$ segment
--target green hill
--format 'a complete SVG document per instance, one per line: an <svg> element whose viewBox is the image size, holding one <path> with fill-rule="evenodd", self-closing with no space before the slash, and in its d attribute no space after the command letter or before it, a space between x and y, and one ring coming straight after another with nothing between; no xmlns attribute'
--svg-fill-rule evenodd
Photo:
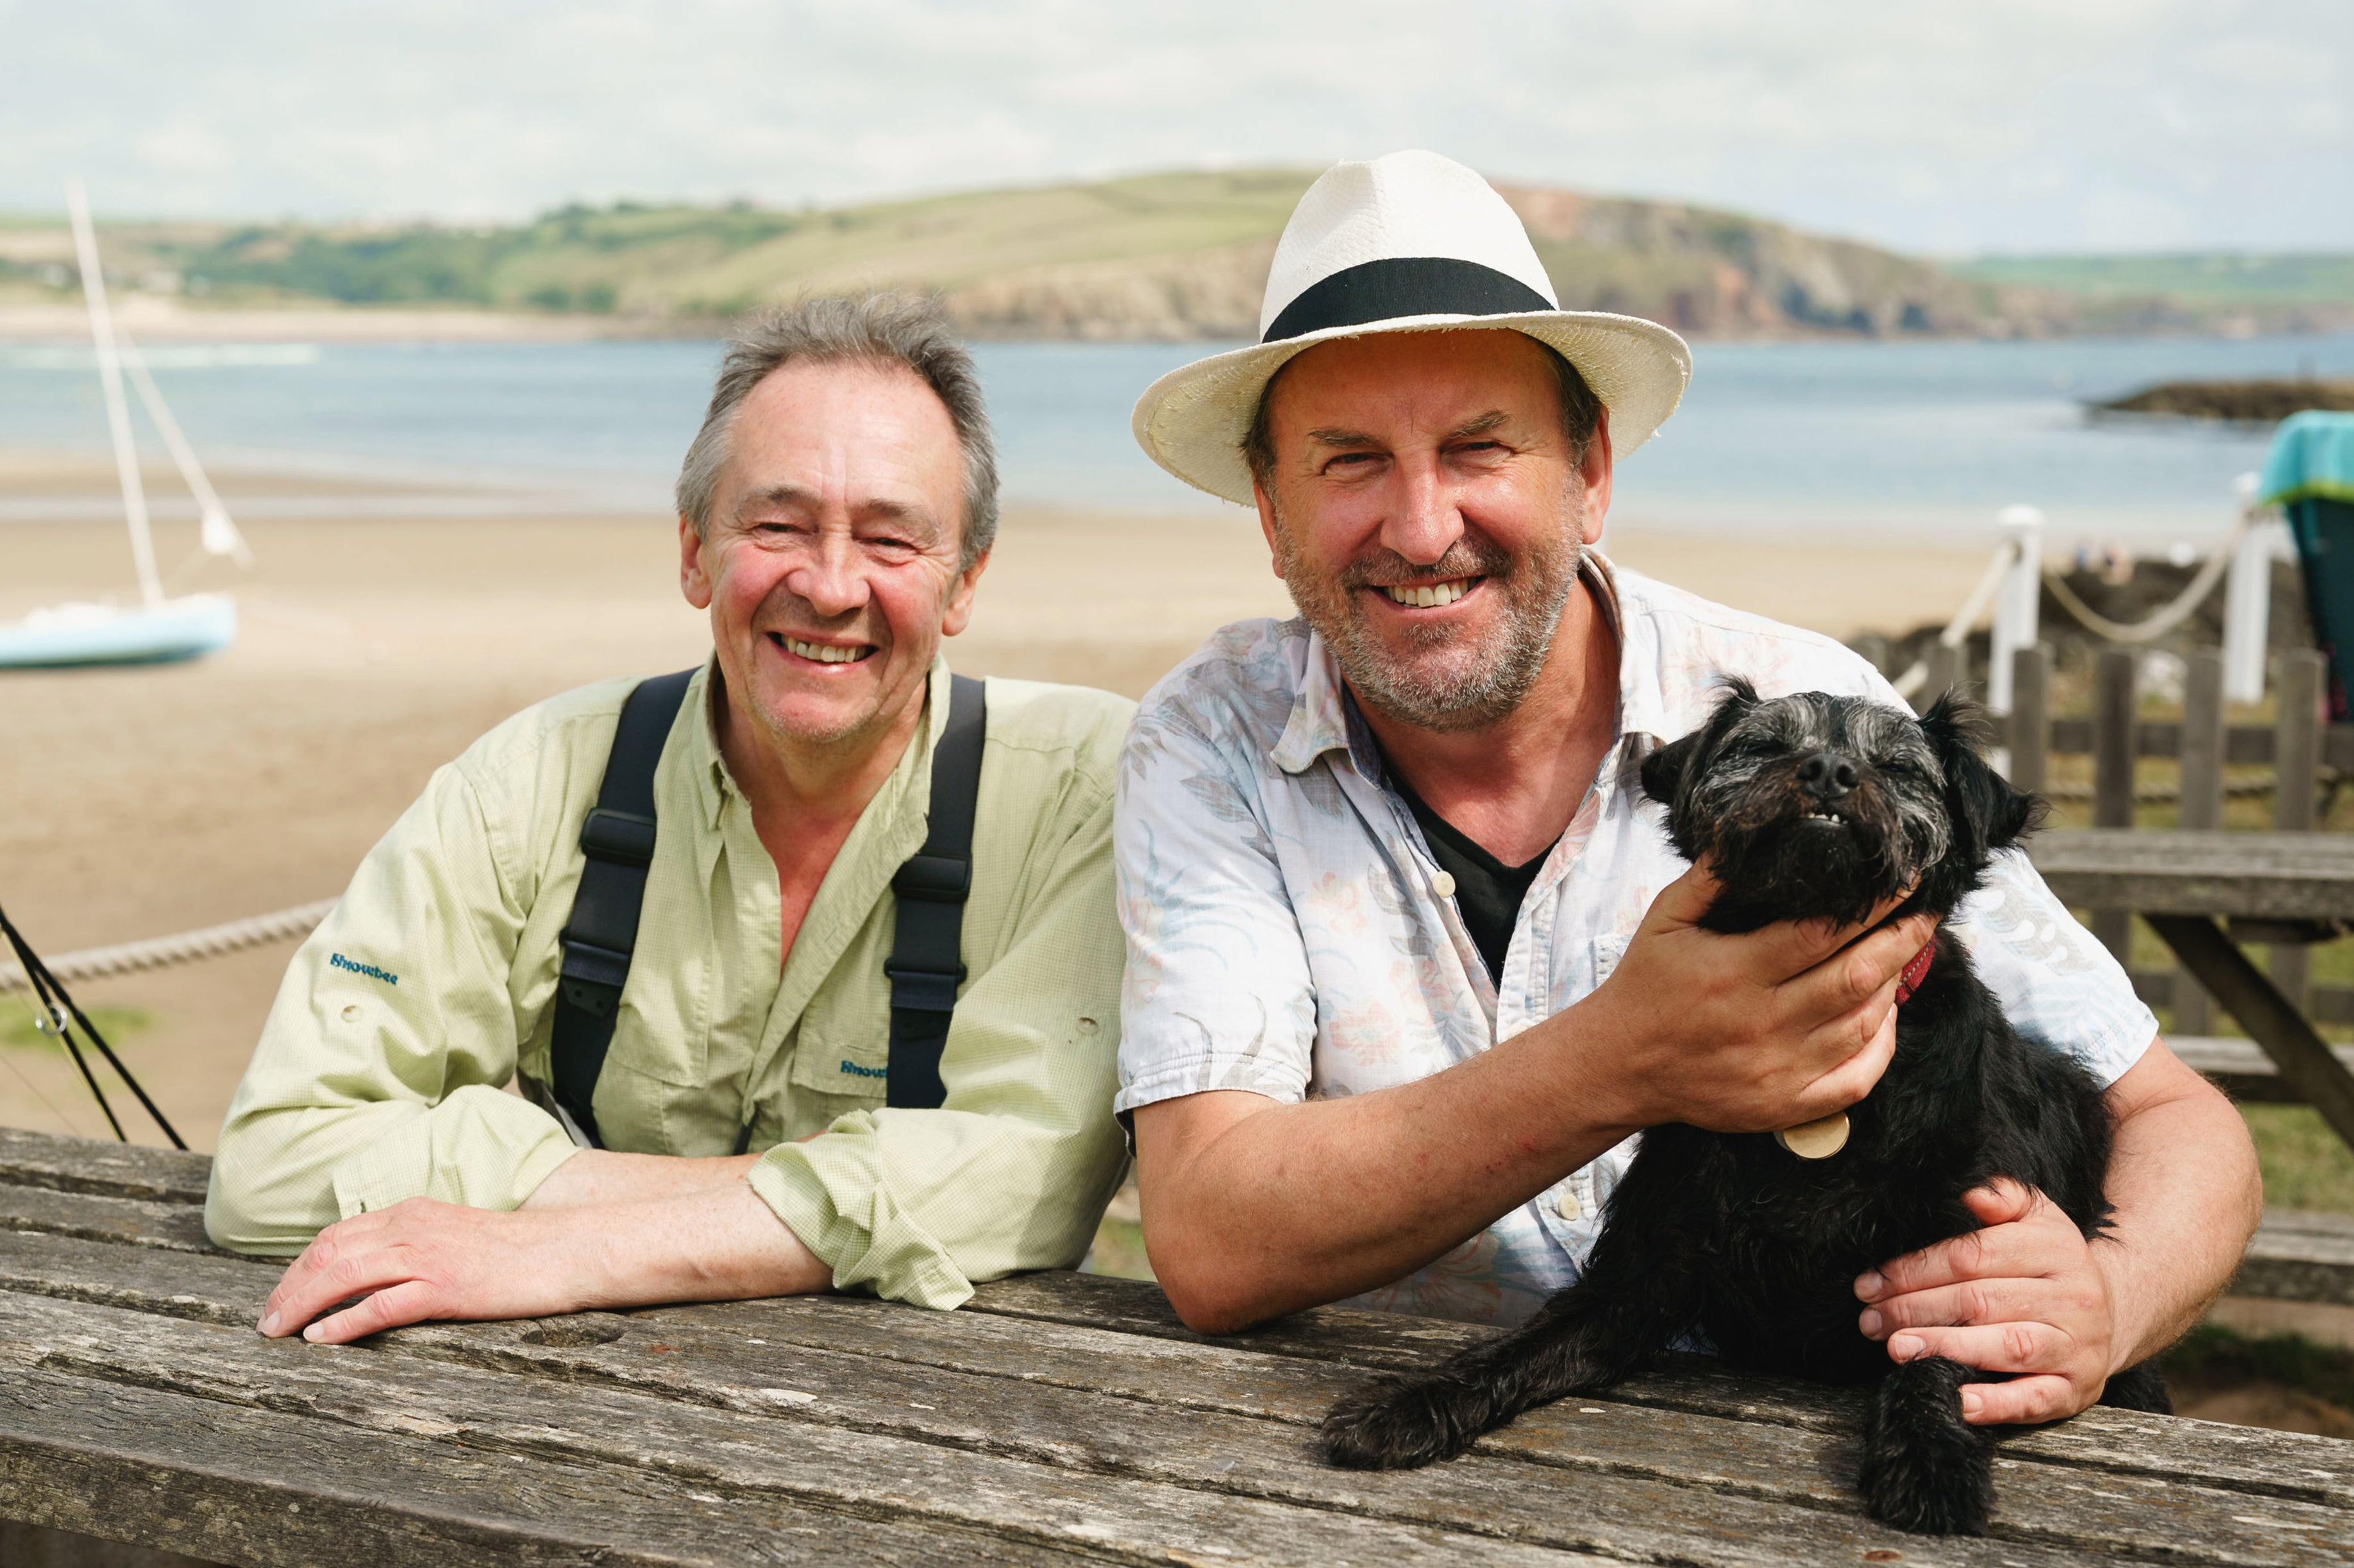
<svg viewBox="0 0 2354 1568"><path fill-rule="evenodd" d="M1093 183L973 192L826 210L645 206L568 207L512 227L111 223L101 232L111 277L205 305L453 306L600 315L618 332L695 331L762 303L808 291L890 286L938 291L965 330L982 336L1128 339L1234 338L1256 334L1259 293L1277 237L1312 169L1158 174ZM2222 313L2354 313L2354 258L2241 258L2236 293L2193 292L2208 258L1997 259L1950 268L1725 211L1549 189L1500 186L1522 215L1565 305L1643 314L1700 335L2049 334L2093 327L2194 327ZM0 217L0 300L70 299L72 247L60 220Z"/></svg>

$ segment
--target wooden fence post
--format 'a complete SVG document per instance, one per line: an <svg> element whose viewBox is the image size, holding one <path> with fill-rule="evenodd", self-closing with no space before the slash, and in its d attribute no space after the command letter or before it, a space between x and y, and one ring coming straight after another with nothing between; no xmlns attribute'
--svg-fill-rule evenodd
<svg viewBox="0 0 2354 1568"><path fill-rule="evenodd" d="M2106 648L2101 652L2096 666L2092 729L2094 771L2093 822L2095 828L2129 828L2134 824L2137 701L2135 653L2125 648ZM2123 965L2128 959L2131 915L2126 910L2095 910L2091 929Z"/></svg>
<svg viewBox="0 0 2354 1568"><path fill-rule="evenodd" d="M2282 657L2274 759L2276 775L2274 826L2283 831L2309 831L2316 827L2317 776L2323 721L2321 705L2327 663L2319 652L2296 649ZM2270 950L2270 975L2274 985L2300 1012L2306 1008L2310 950L2304 946L2274 945Z"/></svg>
<svg viewBox="0 0 2354 1568"><path fill-rule="evenodd" d="M1939 640L1932 641L1925 656L1926 677L1914 702L1915 713L1925 714L1940 696L1962 683L1962 651Z"/></svg>
<svg viewBox="0 0 2354 1568"><path fill-rule="evenodd" d="M2179 758L2179 827L2186 830L2213 830L2221 827L2223 799L2223 767L2226 743L2223 654L2217 649L2194 651L2188 661ZM2200 1036L2211 1032L2212 1012L2209 995L2190 971L2178 961L2171 980L2174 1033Z"/></svg>
<svg viewBox="0 0 2354 1568"><path fill-rule="evenodd" d="M2009 779L2016 788L2029 792L2041 791L2047 781L2049 735L2049 676L2051 658L2050 650L2040 642L2012 651L2012 705L2009 718Z"/></svg>

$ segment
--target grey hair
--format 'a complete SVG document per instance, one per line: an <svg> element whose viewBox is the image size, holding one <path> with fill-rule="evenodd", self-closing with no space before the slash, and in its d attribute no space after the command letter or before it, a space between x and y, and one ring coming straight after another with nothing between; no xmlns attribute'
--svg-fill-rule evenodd
<svg viewBox="0 0 2354 1568"><path fill-rule="evenodd" d="M952 420L962 451L963 482L960 567L968 570L992 546L999 520L998 477L992 440L976 367L936 302L921 296L879 293L861 297L817 296L761 312L731 333L705 419L686 451L675 490L676 507L700 535L705 533L721 473L730 458L732 422L742 403L765 378L790 362L903 366L921 378L938 397Z"/></svg>
<svg viewBox="0 0 2354 1568"><path fill-rule="evenodd" d="M1574 462L1583 462L1599 423L1603 404L1573 363L1550 344L1532 337L1529 339L1543 350L1554 373L1563 428L1570 444ZM1287 360L1263 387L1240 449L1254 479L1263 487L1267 486L1277 462L1273 438L1271 408L1276 387L1296 359Z"/></svg>

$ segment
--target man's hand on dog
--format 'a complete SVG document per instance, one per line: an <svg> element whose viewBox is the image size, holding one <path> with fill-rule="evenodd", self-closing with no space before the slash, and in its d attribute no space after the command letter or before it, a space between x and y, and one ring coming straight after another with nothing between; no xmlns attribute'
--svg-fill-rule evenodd
<svg viewBox="0 0 2354 1568"><path fill-rule="evenodd" d="M1894 991L1903 969L1935 931L1935 917L1921 914L1872 931L1901 900L1890 899L1862 926L1839 926L1828 921L1784 922L1734 937L1707 930L1697 924L1717 896L1719 885L1704 867L1694 867L1659 895L1610 980L1593 1000L1618 1010L1609 1038L1615 1079L1636 1101L1626 1113L1632 1127L1678 1121L1719 1132L1769 1131L1828 1116L1861 1101L1877 1083L1894 1053Z"/></svg>
<svg viewBox="0 0 2354 1568"><path fill-rule="evenodd" d="M2004 1177L1965 1195L1965 1202L1986 1227L1897 1259L1858 1278L1855 1294L1867 1304L1859 1322L1865 1336L1887 1341L1892 1359L1901 1362L1929 1354L1945 1356L1983 1372L2013 1373L2009 1382L1965 1384L1961 1392L1965 1419L1977 1425L2046 1422L2073 1414L2096 1403L2115 1366L2110 1288L2097 1255L2072 1221L2041 1192Z"/></svg>

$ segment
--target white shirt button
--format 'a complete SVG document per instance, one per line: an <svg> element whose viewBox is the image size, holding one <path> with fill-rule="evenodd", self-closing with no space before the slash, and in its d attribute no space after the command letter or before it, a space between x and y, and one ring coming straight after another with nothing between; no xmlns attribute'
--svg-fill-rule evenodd
<svg viewBox="0 0 2354 1568"><path fill-rule="evenodd" d="M1575 1222L1582 1214L1582 1206L1574 1190L1564 1190L1556 1202L1556 1212L1561 1219L1566 1222Z"/></svg>
<svg viewBox="0 0 2354 1568"><path fill-rule="evenodd" d="M1456 881L1451 874L1442 870L1436 873L1432 879L1432 889L1439 898L1451 898L1455 894L1457 886Z"/></svg>

